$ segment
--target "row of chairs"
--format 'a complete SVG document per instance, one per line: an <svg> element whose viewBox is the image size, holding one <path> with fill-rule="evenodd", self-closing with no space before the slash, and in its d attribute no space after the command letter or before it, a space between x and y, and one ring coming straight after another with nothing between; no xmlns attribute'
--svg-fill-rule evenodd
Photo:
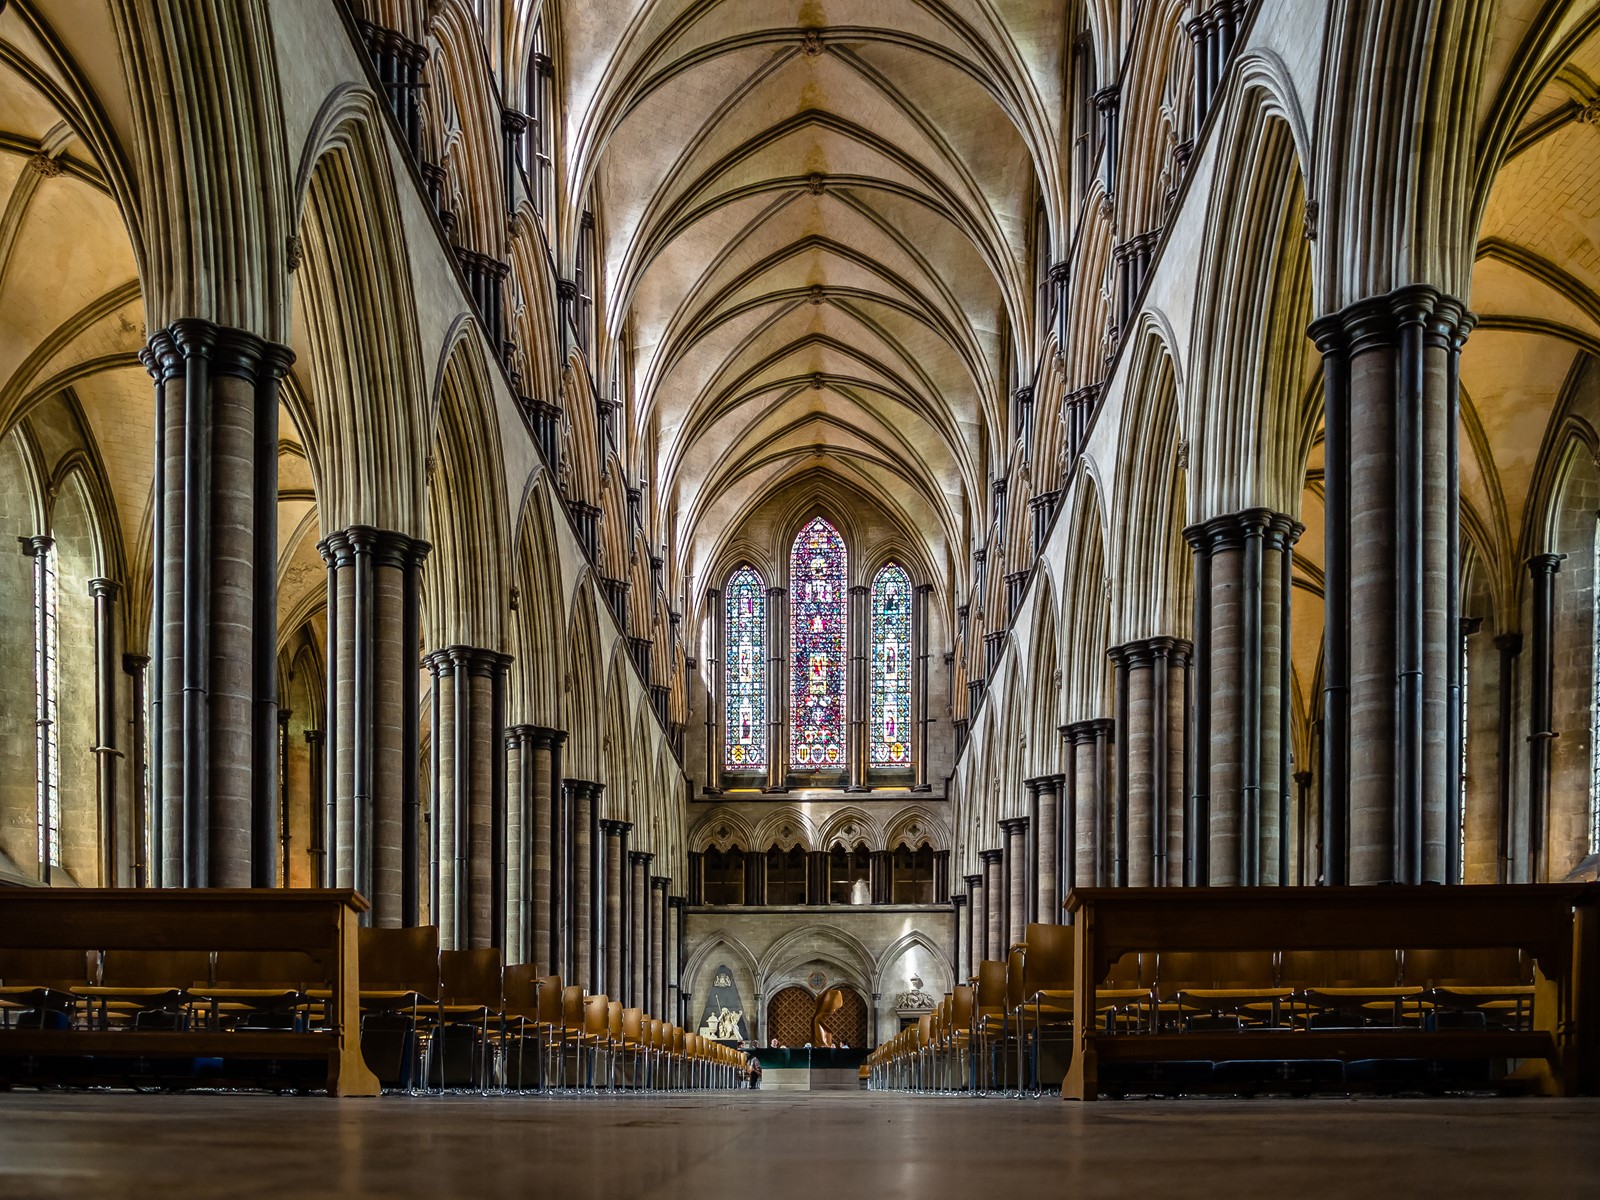
<svg viewBox="0 0 1600 1200"><path fill-rule="evenodd" d="M746 1074L742 1054L603 995L593 995L524 964L503 967L499 949L440 950L436 927L360 930L359 979L362 1051L371 1070L391 1089L564 1090L666 1090L738 1087ZM104 1040L87 1036L73 1061L117 1060L117 1030L316 1032L327 1028L331 966L299 953L0 950L0 1050L7 1029L47 1028L105 1035Z"/></svg>
<svg viewBox="0 0 1600 1200"><path fill-rule="evenodd" d="M1125 955L1095 991L1095 1024L1107 1034L1245 1033L1321 1029L1441 1029L1526 1030L1532 1028L1532 964L1516 950L1375 950L1346 952L1170 952ZM1029 924L1024 941L1012 946L1005 961L984 961L968 983L957 986L929 1013L878 1048L868 1060L870 1087L928 1092L1042 1090L1045 1058L1053 1043L1059 1048L1051 1075L1059 1075L1070 1052L1074 1004L1075 935L1070 926ZM1285 1058L1296 1056L1293 1041L1284 1043Z"/></svg>

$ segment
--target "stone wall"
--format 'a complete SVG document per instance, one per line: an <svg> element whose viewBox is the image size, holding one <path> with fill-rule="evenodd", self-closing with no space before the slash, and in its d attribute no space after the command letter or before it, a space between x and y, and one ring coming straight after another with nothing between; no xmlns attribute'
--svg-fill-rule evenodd
<svg viewBox="0 0 1600 1200"><path fill-rule="evenodd" d="M764 1044L766 1007L772 996L787 986L801 986L815 995L827 986L848 986L862 995L872 1015L874 1045L893 1035L900 1028L894 1005L914 975L921 977L924 990L937 1000L954 986L950 957L953 934L952 914L946 906L877 906L752 908L694 907L687 910L683 954L688 1023L697 1029L718 968L726 967L746 1008L750 1038Z"/></svg>

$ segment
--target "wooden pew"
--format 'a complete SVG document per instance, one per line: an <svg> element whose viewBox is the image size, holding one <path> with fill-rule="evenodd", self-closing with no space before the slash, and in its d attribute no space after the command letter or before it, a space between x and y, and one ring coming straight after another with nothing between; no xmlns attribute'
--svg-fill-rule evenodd
<svg viewBox="0 0 1600 1200"><path fill-rule="evenodd" d="M82 1055L326 1060L328 1093L340 1096L376 1096L380 1085L362 1058L359 1041L358 925L368 901L348 889L0 889L0 948L20 950L300 951L320 962L332 994L327 1005L327 1030L322 1032L18 1030L0 1032L0 1056ZM186 988L197 981L180 979L174 983Z"/></svg>
<svg viewBox="0 0 1600 1200"><path fill-rule="evenodd" d="M1064 903L1076 930L1073 1055L1062 1098L1086 1100L1097 1098L1102 1064L1181 1061L1422 1058L1426 1059L1497 1058L1525 1060L1519 1076L1547 1095L1590 1094L1600 1088L1600 884L1488 886L1245 888L1076 888ZM1324 951L1388 949L1517 948L1535 962L1534 1030L1478 1031L1350 1029L1201 1033L1107 1034L1094 1021L1096 987L1123 954L1138 951Z"/></svg>

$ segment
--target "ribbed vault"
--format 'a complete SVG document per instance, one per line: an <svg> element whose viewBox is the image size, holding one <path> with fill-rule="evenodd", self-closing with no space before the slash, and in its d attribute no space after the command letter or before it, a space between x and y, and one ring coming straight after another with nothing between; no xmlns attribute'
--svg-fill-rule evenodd
<svg viewBox="0 0 1600 1200"><path fill-rule="evenodd" d="M1060 16L1039 5L863 0L820 2L583 0L558 12L570 118L568 176L573 192L596 211L611 327L640 445L654 446L653 497L682 569L702 571L731 527L777 488L821 468L846 486L891 501L900 520L926 538L928 557L961 581L967 541L981 521L984 490L1007 441L1008 397L1034 358L1029 242L1037 203L1053 213Z"/></svg>

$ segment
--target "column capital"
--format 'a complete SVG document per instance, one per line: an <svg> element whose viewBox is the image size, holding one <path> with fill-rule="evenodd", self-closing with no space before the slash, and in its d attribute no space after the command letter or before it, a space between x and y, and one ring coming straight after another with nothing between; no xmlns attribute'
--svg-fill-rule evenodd
<svg viewBox="0 0 1600 1200"><path fill-rule="evenodd" d="M980 860L987 865L998 865L1003 861L1004 853L1003 849L999 848L981 850L979 853Z"/></svg>
<svg viewBox="0 0 1600 1200"><path fill-rule="evenodd" d="M1023 816L1009 818L1001 819L998 823L1002 831L1008 834L1014 834L1023 832L1027 829L1030 818Z"/></svg>
<svg viewBox="0 0 1600 1200"><path fill-rule="evenodd" d="M122 668L125 674L134 675L143 672L149 665L151 657L145 654L124 653L122 657Z"/></svg>
<svg viewBox="0 0 1600 1200"><path fill-rule="evenodd" d="M609 819L604 819L599 822L601 830L608 836L619 838L632 829L632 824L624 821Z"/></svg>
<svg viewBox="0 0 1600 1200"><path fill-rule="evenodd" d="M1035 777L1024 781L1029 790L1031 795L1038 795L1048 792L1057 792L1064 783L1064 774L1054 773Z"/></svg>
<svg viewBox="0 0 1600 1200"><path fill-rule="evenodd" d="M1566 558L1565 554L1546 553L1532 556L1527 561L1527 567L1532 575L1552 575L1558 572L1560 568L1560 563Z"/></svg>
<svg viewBox="0 0 1600 1200"><path fill-rule="evenodd" d="M1107 717L1074 722L1060 727L1061 734L1074 745L1086 744L1094 741L1101 726L1109 726L1114 723Z"/></svg>
<svg viewBox="0 0 1600 1200"><path fill-rule="evenodd" d="M974 886L981 887L983 878L981 874L962 875L963 882L967 885L969 889Z"/></svg>
<svg viewBox="0 0 1600 1200"><path fill-rule="evenodd" d="M1437 347L1460 348L1476 322L1476 316L1458 299L1428 284L1410 284L1381 295L1361 299L1334 313L1326 314L1312 322L1307 332L1324 355L1355 354L1396 344L1403 326L1421 324L1426 340Z"/></svg>
<svg viewBox="0 0 1600 1200"><path fill-rule="evenodd" d="M630 850L629 855L630 864L647 868L649 864L653 861L654 855L652 852L637 850Z"/></svg>
<svg viewBox="0 0 1600 1200"><path fill-rule="evenodd" d="M308 746L317 746L323 744L325 737L324 731L316 729L309 729L303 732L305 741Z"/></svg>
<svg viewBox="0 0 1600 1200"><path fill-rule="evenodd" d="M501 110L501 125L504 133L514 136L520 135L527 128L530 119L527 115L515 109L506 108Z"/></svg>
<svg viewBox="0 0 1600 1200"><path fill-rule="evenodd" d="M1214 552L1223 549L1242 547L1248 538L1259 537L1267 539L1275 549L1295 544L1305 527L1291 517L1264 507L1254 507L1213 517L1186 527L1183 532L1186 541L1196 551Z"/></svg>
<svg viewBox="0 0 1600 1200"><path fill-rule="evenodd" d="M567 733L563 730L529 724L521 726L524 739L532 749L552 750L564 743Z"/></svg>
<svg viewBox="0 0 1600 1200"><path fill-rule="evenodd" d="M36 557L49 551L54 545L54 539L46 534L18 536L18 542L24 555L30 557Z"/></svg>
<svg viewBox="0 0 1600 1200"><path fill-rule="evenodd" d="M652 888L665 892L671 884L671 878L666 876L652 875L649 881Z"/></svg>
<svg viewBox="0 0 1600 1200"><path fill-rule="evenodd" d="M113 600L120 594L121 584L117 581L107 578L93 578L88 581L88 592L91 597L97 599L103 598Z"/></svg>

